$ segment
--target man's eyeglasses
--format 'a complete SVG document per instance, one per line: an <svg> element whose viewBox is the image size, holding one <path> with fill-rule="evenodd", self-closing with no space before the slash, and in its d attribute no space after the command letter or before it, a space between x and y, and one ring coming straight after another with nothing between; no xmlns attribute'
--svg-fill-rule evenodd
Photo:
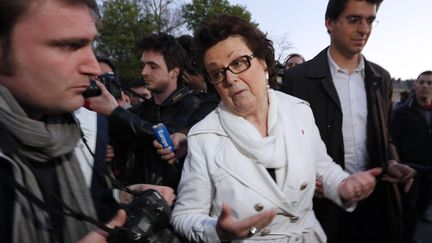
<svg viewBox="0 0 432 243"><path fill-rule="evenodd" d="M243 72L250 68L251 64L251 60L255 57L254 54L250 54L252 55L245 55L238 58L232 61L229 65L224 68L219 69L211 72L208 75L209 80L211 84L215 85L225 80L226 78L226 72L228 69L231 73L236 74L238 74Z"/></svg>
<svg viewBox="0 0 432 243"><path fill-rule="evenodd" d="M376 16L364 17L356 15L352 15L344 17L345 22L350 25L354 26L358 26L365 20L367 25L371 27L375 27L379 22L380 21L376 20Z"/></svg>

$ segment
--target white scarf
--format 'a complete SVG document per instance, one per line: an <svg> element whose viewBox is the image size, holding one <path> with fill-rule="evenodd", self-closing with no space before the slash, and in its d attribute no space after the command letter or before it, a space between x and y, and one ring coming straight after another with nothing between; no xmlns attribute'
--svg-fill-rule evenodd
<svg viewBox="0 0 432 243"><path fill-rule="evenodd" d="M261 164L267 168L281 168L287 165L287 150L285 147L284 115L278 110L281 108L279 99L273 90L269 89L268 93L269 101L268 122L267 120L268 132L268 137L263 137L254 125L242 117L231 113L223 103L223 102L219 105L218 110L219 117L222 127L239 150L243 154Z"/></svg>

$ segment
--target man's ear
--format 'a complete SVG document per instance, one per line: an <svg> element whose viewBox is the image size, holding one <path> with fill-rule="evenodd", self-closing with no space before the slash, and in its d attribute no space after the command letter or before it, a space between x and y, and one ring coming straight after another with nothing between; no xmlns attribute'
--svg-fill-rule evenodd
<svg viewBox="0 0 432 243"><path fill-rule="evenodd" d="M180 68L178 67L174 67L170 72L170 77L177 80L178 77L180 73Z"/></svg>
<svg viewBox="0 0 432 243"><path fill-rule="evenodd" d="M325 20L325 25L328 33L331 33L333 29L334 23L335 25L335 20L333 20L329 18Z"/></svg>

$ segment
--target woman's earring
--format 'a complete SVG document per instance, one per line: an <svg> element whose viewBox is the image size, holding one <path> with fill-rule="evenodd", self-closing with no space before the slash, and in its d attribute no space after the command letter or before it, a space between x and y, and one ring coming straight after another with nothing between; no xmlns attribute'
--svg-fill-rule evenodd
<svg viewBox="0 0 432 243"><path fill-rule="evenodd" d="M267 71L265 74L265 78L268 84L269 79L269 75Z"/></svg>

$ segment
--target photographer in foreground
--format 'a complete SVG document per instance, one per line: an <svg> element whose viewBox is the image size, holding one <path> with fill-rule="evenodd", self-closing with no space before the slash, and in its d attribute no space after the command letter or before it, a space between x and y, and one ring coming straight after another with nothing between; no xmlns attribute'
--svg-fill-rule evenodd
<svg viewBox="0 0 432 243"><path fill-rule="evenodd" d="M125 211L120 210L115 218L106 226L97 221L94 204L73 151L80 137L80 129L70 113L83 105L84 101L82 94L89 84L90 77L100 74L100 70L92 49L92 44L97 34L95 23L98 15L97 3L92 0L34 0L20 1L0 0L0 216L0 242L17 242L21 243L46 242L106 242L107 232L115 232L111 228L123 225L126 219ZM174 198L172 191L161 188L165 197ZM144 185L138 185L140 191L147 189ZM98 230L95 224L107 231Z"/></svg>

